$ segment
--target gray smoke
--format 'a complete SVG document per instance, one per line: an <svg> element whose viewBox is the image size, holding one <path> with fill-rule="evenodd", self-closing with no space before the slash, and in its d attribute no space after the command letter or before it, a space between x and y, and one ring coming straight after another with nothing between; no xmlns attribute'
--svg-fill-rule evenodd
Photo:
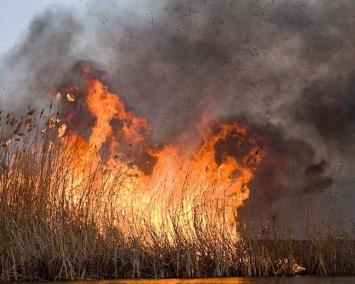
<svg viewBox="0 0 355 284"><path fill-rule="evenodd" d="M355 139L354 131L355 115L355 38L353 34L355 23L355 4L352 0L335 1L331 0L265 1L216 1L208 0L186 1L92 1L87 12L80 16L68 10L52 9L34 19L24 40L2 61L0 108L23 108L30 104L42 107L47 103L46 96L81 77L74 71L81 62L89 63L111 91L117 93L136 114L147 118L152 128L152 143L182 143L198 135L198 130L206 126L206 122L235 120L248 125L254 131L260 133L267 148L267 155L257 171L251 186L251 198L247 202L253 210L262 211L265 199L281 203L289 197L298 196L302 199L311 194L340 193L346 198L340 198L339 206L343 207L354 198L352 191Z"/></svg>

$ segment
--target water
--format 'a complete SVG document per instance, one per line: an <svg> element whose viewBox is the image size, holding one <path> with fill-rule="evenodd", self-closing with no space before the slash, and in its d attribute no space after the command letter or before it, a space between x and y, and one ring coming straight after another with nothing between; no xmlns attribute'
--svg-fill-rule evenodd
<svg viewBox="0 0 355 284"><path fill-rule="evenodd" d="M317 284L355 284L355 277L274 277L272 278L220 278L198 279L163 279L125 280L113 280L91 281L69 282L63 282L62 284L106 284L265 284ZM56 282L52 284L59 284Z"/></svg>

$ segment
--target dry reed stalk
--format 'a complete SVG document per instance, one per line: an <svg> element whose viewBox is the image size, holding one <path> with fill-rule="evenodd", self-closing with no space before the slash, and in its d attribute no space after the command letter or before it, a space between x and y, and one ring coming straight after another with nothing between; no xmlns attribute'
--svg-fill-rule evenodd
<svg viewBox="0 0 355 284"><path fill-rule="evenodd" d="M119 202L127 192L125 181L130 176L126 168L118 169L115 175L109 175L105 164L92 159L86 176L79 184L70 180L72 161L69 154L75 149L64 148L57 141L55 129L42 133L35 123L28 126L9 116L7 124L1 124L0 141L0 246L1 263L0 268L1 281L85 279L152 277L158 278L169 277L271 276L304 273L312 275L355 275L354 225L346 223L336 231L330 222L320 223L321 218L312 211L308 223L300 225L306 233L307 241L294 240L292 227L286 228L275 219L265 227L261 222L256 231L250 229L251 220L241 220L235 231L225 230L230 224L219 214L222 204L217 200L203 201L195 199L189 213L183 209L188 191L193 190L194 182L186 176L179 198L165 200L166 211L145 215L142 209L152 212L159 199L151 200L151 205ZM305 267L305 271L298 271L297 265ZM160 220L158 228L153 218Z"/></svg>

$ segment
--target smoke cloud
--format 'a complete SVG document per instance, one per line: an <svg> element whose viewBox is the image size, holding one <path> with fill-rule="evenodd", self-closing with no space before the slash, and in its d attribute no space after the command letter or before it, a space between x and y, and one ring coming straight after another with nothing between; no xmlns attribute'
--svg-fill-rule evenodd
<svg viewBox="0 0 355 284"><path fill-rule="evenodd" d="M78 68L82 64L90 64L94 73L108 85L111 92L117 93L135 113L148 119L152 134L152 143L185 143L210 123L235 120L247 125L261 136L267 150L267 155L256 172L251 187L251 198L246 202L248 209L260 212L264 209L265 200L281 203L291 196L298 196L302 199L309 195L343 191L346 197L340 198L339 206L344 207L352 199L353 165L355 161L355 93L355 39L352 34L355 23L355 5L354 1L310 0L284 1L279 0L259 1L215 1L209 0L187 1L92 1L86 12L79 15L69 10L53 8L35 18L22 42L8 54L1 64L0 89L0 109L22 110L29 104L42 108L47 102L48 96L71 83L81 84ZM90 118L83 114L83 120Z"/></svg>

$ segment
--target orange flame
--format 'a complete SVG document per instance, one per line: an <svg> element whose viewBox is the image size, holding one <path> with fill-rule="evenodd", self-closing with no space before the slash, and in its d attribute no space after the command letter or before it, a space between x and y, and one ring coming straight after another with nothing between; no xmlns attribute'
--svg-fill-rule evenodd
<svg viewBox="0 0 355 284"><path fill-rule="evenodd" d="M85 94L85 103L90 114L95 120L88 138L81 137L76 131L68 131L60 135L67 155L71 157L70 170L71 174L69 178L75 193L74 199L78 201L82 187L107 191L107 195L101 202L113 204L120 216L135 222L137 232L148 224L157 232L173 237L177 228L186 233L186 237L193 237L194 232L191 228L207 229L212 224L223 230L235 231L237 210L249 196L248 184L252 178L254 170L262 158L263 152L257 136L250 137L248 127L233 123L225 123L207 131L199 148L193 156L188 158L184 150L176 145L166 145L160 149L148 146L149 130L147 120L128 111L118 95L112 93L97 79L87 79ZM96 169L99 164L105 165L105 171ZM102 154L106 148L110 154L106 156ZM93 211L102 209L93 207ZM150 171L143 171L146 166ZM66 119L72 119L72 114Z"/></svg>

